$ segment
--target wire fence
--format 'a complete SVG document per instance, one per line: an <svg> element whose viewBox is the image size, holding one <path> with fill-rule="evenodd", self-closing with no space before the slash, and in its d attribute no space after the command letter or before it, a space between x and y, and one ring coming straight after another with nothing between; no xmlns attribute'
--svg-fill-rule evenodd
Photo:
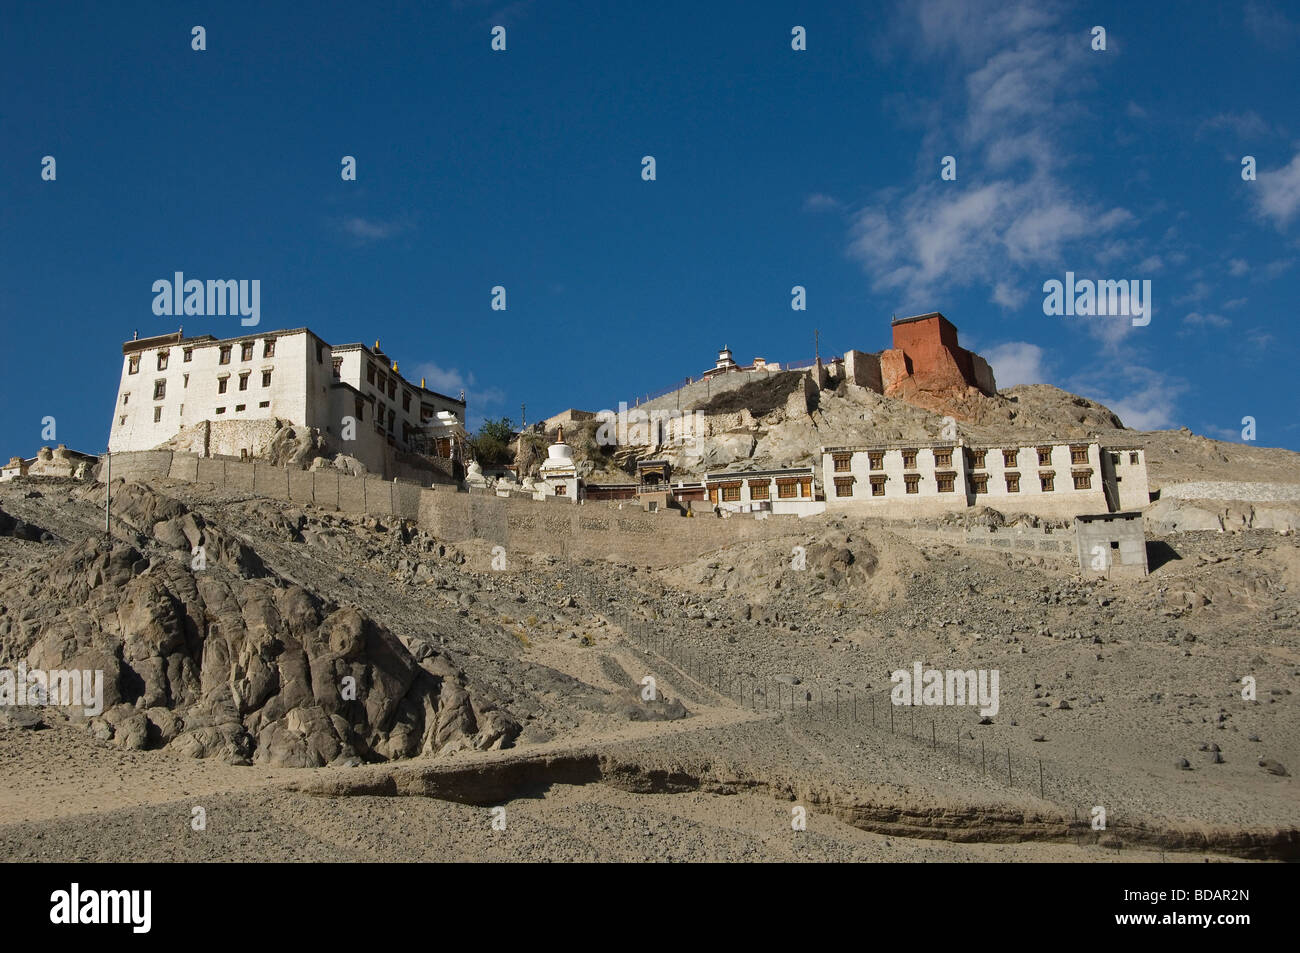
<svg viewBox="0 0 1300 953"><path fill-rule="evenodd" d="M615 591L589 578L581 583L581 590L596 612L618 625L633 644L659 657L696 686L736 706L756 711L786 712L818 722L877 732L961 765L1003 786L1030 793L1059 804L1074 800L1064 788L1068 778L1079 776L1039 757L1026 755L1005 744L992 745L977 736L980 727L970 725L970 709L956 709L951 706L894 705L887 691L861 690L790 678L753 676L736 673L677 634L680 626L697 628L700 622L651 609L651 618L629 611L627 604L640 605L649 598L625 589ZM1075 806L1069 832L1081 838L1103 832L1091 828L1091 813L1097 805L1085 805L1083 819ZM1105 804L1105 831L1115 829L1115 804Z"/></svg>

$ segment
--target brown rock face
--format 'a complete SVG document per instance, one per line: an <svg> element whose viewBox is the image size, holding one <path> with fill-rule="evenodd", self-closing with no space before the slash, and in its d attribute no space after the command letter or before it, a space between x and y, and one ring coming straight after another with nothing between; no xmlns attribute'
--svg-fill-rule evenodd
<svg viewBox="0 0 1300 953"><path fill-rule="evenodd" d="M520 727L501 711L476 709L460 673L429 646L418 663L399 638L351 606L338 606L269 572L251 548L180 505L139 484L115 488L115 516L151 540L152 559L132 545L94 540L67 548L43 569L41 592L60 596L42 600L38 625L0 647L0 656L26 659L30 668L101 670L104 674L103 713L90 716L96 734L131 748L170 746L196 757L217 756L236 763L310 767L347 759L388 760L454 747L497 748L511 744ZM193 550L201 546L207 551L207 569L194 569ZM74 721L86 718L80 708L67 709Z"/></svg>

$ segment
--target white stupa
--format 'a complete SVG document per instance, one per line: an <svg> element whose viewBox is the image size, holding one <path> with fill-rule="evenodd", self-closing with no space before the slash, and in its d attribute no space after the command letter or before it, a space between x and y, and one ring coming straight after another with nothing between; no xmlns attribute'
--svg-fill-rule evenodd
<svg viewBox="0 0 1300 953"><path fill-rule="evenodd" d="M582 483L578 475L572 448L564 442L563 425L558 428L556 441L548 447L548 456L539 469L539 475L544 482L547 490L546 495L565 496L575 501L580 498Z"/></svg>

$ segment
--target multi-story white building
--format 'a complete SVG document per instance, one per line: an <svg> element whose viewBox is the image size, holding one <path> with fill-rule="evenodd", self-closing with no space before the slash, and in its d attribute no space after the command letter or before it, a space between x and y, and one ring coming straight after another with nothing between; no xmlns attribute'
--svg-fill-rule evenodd
<svg viewBox="0 0 1300 953"><path fill-rule="evenodd" d="M926 516L977 505L1056 518L1142 508L1149 503L1144 452L1139 447L1103 448L1097 439L1070 442L1040 441L1028 445L976 446L957 441L821 448L827 508L859 507L880 510L879 516Z"/></svg>
<svg viewBox="0 0 1300 953"><path fill-rule="evenodd" d="M302 328L221 339L208 335L186 338L181 332L124 342L121 378L110 434L110 452L146 450L180 439L190 441L189 448L204 455L263 456L281 421L318 429L330 450L354 457L374 473L389 477L427 457L457 460L466 407L463 397L453 398L407 381L376 342L372 349L358 343L332 347L308 329Z"/></svg>

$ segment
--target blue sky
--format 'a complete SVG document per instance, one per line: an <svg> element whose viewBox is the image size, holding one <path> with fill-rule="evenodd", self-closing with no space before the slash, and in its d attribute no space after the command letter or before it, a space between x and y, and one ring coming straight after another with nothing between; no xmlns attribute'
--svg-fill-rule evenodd
<svg viewBox="0 0 1300 953"><path fill-rule="evenodd" d="M527 408L530 421L571 406L599 410L700 372L726 343L739 359L808 360L819 328L823 356L889 346L889 317L939 309L960 327L963 343L991 358L1000 386L1045 381L1108 403L1131 427L1179 427L1239 440L1243 415L1257 418L1259 444L1300 449L1295 308L1300 289L1300 3L905 3L479 3L7 3L0 32L0 355L6 410L0 421L0 456L35 453L45 415L56 417L58 442L96 452L106 443L124 339L174 330L178 319L153 316L151 283L181 270L189 277L260 279L263 329L308 326L333 343L380 340L406 374L449 392L468 389L471 423ZM1046 317L1043 282L1069 272L1096 279L1151 279L1154 310L1146 328L1117 317ZM237 318L186 318L186 333L242 334ZM807 312L790 310L792 286L807 288ZM342 156L357 157L357 181L340 179ZM507 311L489 309L494 285L507 288ZM506 52L489 49L495 24L506 26ZM956 181L939 179L943 156L956 158ZM791 50L793 26L807 28L807 50ZM655 156L657 180L642 181L642 156ZM191 50L192 26L205 27L207 50ZM41 180L43 156L56 157L56 181ZM1257 179L1242 181L1241 158L1255 156ZM1092 50L1094 25L1106 27L1106 50Z"/></svg>

